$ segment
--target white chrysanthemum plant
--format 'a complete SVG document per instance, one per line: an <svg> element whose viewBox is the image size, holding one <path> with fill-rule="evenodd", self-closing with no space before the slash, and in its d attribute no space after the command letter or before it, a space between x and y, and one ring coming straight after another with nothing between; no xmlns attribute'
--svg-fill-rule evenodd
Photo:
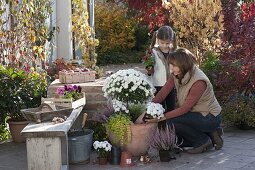
<svg viewBox="0 0 255 170"><path fill-rule="evenodd" d="M160 119L164 117L164 114L165 110L161 104L159 103L149 102L147 105L146 109L146 113L145 118L147 118Z"/></svg>
<svg viewBox="0 0 255 170"><path fill-rule="evenodd" d="M105 159L108 155L108 154L111 150L112 146L108 141L104 141L98 142L100 141L95 141L93 144L94 149L98 152L99 157L105 157Z"/></svg>
<svg viewBox="0 0 255 170"><path fill-rule="evenodd" d="M155 91L153 84L149 81L147 76L141 72L133 69L128 69L126 70L120 70L112 75L106 79L103 89L104 95L107 98L112 100L112 102L115 112L122 112L129 113L129 108L127 107L131 104L141 104L145 103L149 101L153 98Z"/></svg>

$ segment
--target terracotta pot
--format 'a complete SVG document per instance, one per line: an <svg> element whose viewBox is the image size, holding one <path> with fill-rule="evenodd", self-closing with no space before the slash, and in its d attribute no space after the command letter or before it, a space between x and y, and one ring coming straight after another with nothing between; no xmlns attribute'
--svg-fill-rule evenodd
<svg viewBox="0 0 255 170"><path fill-rule="evenodd" d="M135 124L131 125L131 142L127 144L124 146L124 150L128 151L134 156L139 156L144 155L147 153L149 146L149 139L152 134L157 127L157 123L147 123L145 124Z"/></svg>
<svg viewBox="0 0 255 170"><path fill-rule="evenodd" d="M106 165L108 161L109 160L105 157L98 157L99 165Z"/></svg>
<svg viewBox="0 0 255 170"><path fill-rule="evenodd" d="M123 147L122 146L123 150L130 152L133 156L139 156L144 155L146 154L149 147L149 143L148 142L150 137L154 131L157 127L157 123L146 123L142 124L134 124L130 125L131 131L131 140L127 145L126 143ZM120 145L121 144L115 142L117 141L112 133L110 133L109 136L108 135L110 141L116 145Z"/></svg>
<svg viewBox="0 0 255 170"><path fill-rule="evenodd" d="M154 67L148 67L150 68L146 68L147 72L147 73L149 76L153 74L154 72Z"/></svg>
<svg viewBox="0 0 255 170"><path fill-rule="evenodd" d="M128 167L133 166L132 159L132 154L130 152L126 151L122 151L121 155L121 159L120 166L123 167Z"/></svg>
<svg viewBox="0 0 255 170"><path fill-rule="evenodd" d="M13 141L18 143L25 142L26 138L21 135L21 131L28 125L29 121L20 121L16 122L9 120L7 122L9 125L9 127Z"/></svg>

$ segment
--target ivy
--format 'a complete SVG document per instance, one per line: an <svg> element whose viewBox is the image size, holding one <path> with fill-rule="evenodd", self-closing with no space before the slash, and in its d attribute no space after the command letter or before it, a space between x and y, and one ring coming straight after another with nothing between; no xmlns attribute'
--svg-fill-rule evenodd
<svg viewBox="0 0 255 170"><path fill-rule="evenodd" d="M89 68L94 68L96 64L96 58L95 47L99 45L99 43L98 39L94 39L93 36L95 33L93 29L89 24L88 21L89 17L86 6L85 5L83 0L72 0L73 9L72 20L73 24L72 26L72 30L75 42L79 47L81 50L82 55L84 60L85 66Z"/></svg>

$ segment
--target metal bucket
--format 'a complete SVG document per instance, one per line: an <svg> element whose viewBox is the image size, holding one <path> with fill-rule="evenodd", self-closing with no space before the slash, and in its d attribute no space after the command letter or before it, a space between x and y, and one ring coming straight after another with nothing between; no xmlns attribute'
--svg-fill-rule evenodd
<svg viewBox="0 0 255 170"><path fill-rule="evenodd" d="M69 132L68 135L68 149L69 163L73 164L78 163L88 163L90 159L90 156L92 144L92 140L94 131L90 129L84 129L81 131L77 131Z"/></svg>

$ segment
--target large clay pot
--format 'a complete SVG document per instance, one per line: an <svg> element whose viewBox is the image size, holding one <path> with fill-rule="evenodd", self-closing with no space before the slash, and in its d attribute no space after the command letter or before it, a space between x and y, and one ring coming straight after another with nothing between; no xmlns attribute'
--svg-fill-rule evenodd
<svg viewBox="0 0 255 170"><path fill-rule="evenodd" d="M130 152L133 156L140 156L146 154L148 150L149 146L149 141L152 134L157 127L157 123L144 123L140 124L134 124L130 125L131 131L131 141L123 146L122 149L123 150ZM112 133L110 131L108 138L109 136L109 140L116 145L120 145L120 144L115 142L117 141L116 139Z"/></svg>
<svg viewBox="0 0 255 170"><path fill-rule="evenodd" d="M24 138L21 134L21 131L28 125L29 121L19 121L15 122L15 121L8 120L9 127L13 141L15 142L22 143L20 142L25 142L25 136Z"/></svg>
<svg viewBox="0 0 255 170"><path fill-rule="evenodd" d="M149 141L152 134L157 127L157 123L146 123L144 124L135 124L131 125L131 142L127 144L124 146L124 150L128 151L134 156L140 156L146 154L148 150L149 146Z"/></svg>

